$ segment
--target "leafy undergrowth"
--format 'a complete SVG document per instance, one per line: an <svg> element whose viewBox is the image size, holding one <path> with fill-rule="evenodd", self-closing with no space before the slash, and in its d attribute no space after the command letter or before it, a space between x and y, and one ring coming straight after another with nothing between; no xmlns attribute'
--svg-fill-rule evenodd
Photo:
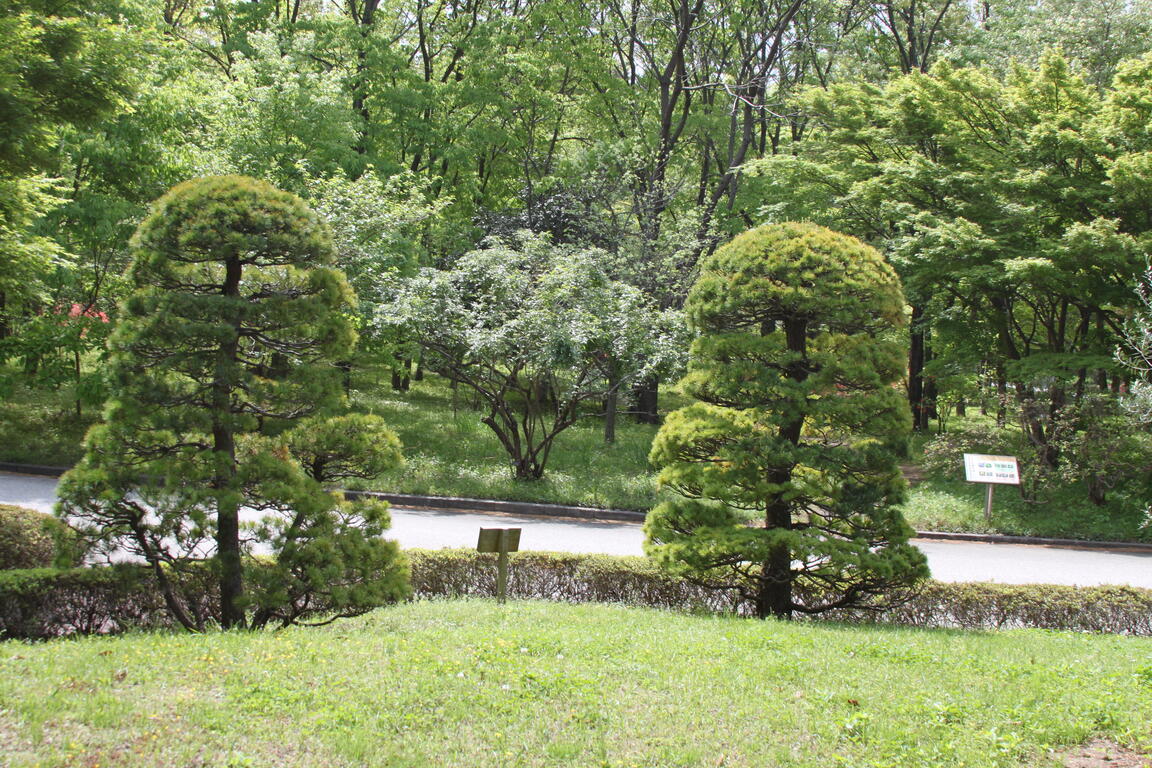
<svg viewBox="0 0 1152 768"><path fill-rule="evenodd" d="M67 466L79 460L83 454L81 444L86 431L99 417L100 408L90 406L83 410L80 416L76 415L68 387L57 390L34 388L0 381L0 461Z"/></svg>
<svg viewBox="0 0 1152 768"><path fill-rule="evenodd" d="M1032 631L977 633L782 623L692 616L613 606L513 602L502 609L489 601L436 601L405 605L325 627L263 633L161 634L0 645L0 743L10 766L591 766L1053 766L1070 747L1101 737L1145 752L1152 748L1152 640Z"/></svg>
<svg viewBox="0 0 1152 768"><path fill-rule="evenodd" d="M955 531L1050 537L1103 541L1152 541L1152 527L1145 502L1116 494L1107 506L1094 506L1086 497L1086 493L1078 487L1046 489L1036 501L1023 500L1017 487L1005 486L995 488L991 521L985 519L985 486L952 479L927 478L910 490L908 502L904 506L904 513L910 525L919 530Z"/></svg>
<svg viewBox="0 0 1152 768"><path fill-rule="evenodd" d="M462 390L454 400L448 385L431 375L422 382L414 382L409 393L389 392L386 383L354 393L353 406L382 416L399 435L405 448L406 465L373 481L372 488L404 493L514 500L622 509L647 509L653 505L657 496L655 477L647 459L656 428L620 415L615 444L604 443L602 419L592 412L558 436L542 481L520 483L512 478L508 456L491 430L480 421L487 414Z"/></svg>

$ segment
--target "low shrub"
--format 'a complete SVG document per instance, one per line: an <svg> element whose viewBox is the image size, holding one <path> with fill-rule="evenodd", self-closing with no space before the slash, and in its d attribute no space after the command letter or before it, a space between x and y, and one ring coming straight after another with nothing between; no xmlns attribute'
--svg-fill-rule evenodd
<svg viewBox="0 0 1152 768"><path fill-rule="evenodd" d="M924 627L949 627L967 629L999 629L1032 628L1152 636L1152 590L1123 586L1078 587L1062 585L1014 585L990 583L954 583L929 581L907 602L879 614L870 614L842 612L837 618L843 620L870 620L882 623Z"/></svg>
<svg viewBox="0 0 1152 768"><path fill-rule="evenodd" d="M1033 628L1152 636L1152 590L1118 586L1085 587L928 582L901 605L880 612L861 610L832 612L821 616L822 620L881 623L929 628L995 629ZM124 565L106 568L44 569L0 572L0 638L50 638L76 633L110 633L132 628L151 629L172 627L152 575L140 566ZM686 611L750 615L751 609L728 592L670 576L642 557L524 552L512 555L508 594L513 598L576 602L609 602ZM441 599L495 595L496 556L465 550L408 550L416 598ZM204 611L214 609L208 578L205 588Z"/></svg>
<svg viewBox="0 0 1152 768"><path fill-rule="evenodd" d="M0 570L77 566L80 560L81 552L77 537L68 527L51 515L18 506L0 504Z"/></svg>
<svg viewBox="0 0 1152 768"><path fill-rule="evenodd" d="M714 612L740 612L739 601L728 591L711 589L668 574L644 557L529 552L510 555L509 595L516 598L572 602L615 602L632 605L683 610L700 610ZM413 589L416 596L426 598L452 598L496 595L497 556L465 550L410 550Z"/></svg>
<svg viewBox="0 0 1152 768"><path fill-rule="evenodd" d="M120 565L112 567L56 569L43 568L0 572L0 638L40 639L75 634L114 633L134 627L158 628L169 625L159 591L147 570L135 565Z"/></svg>
<svg viewBox="0 0 1152 768"><path fill-rule="evenodd" d="M1034 453L1021 436L1018 430L999 429L985 425L962 425L931 438L923 447L923 455L920 465L925 474L938 478L960 480L965 478L963 454L968 453L1001 455L1006 454L1016 455L1026 467Z"/></svg>

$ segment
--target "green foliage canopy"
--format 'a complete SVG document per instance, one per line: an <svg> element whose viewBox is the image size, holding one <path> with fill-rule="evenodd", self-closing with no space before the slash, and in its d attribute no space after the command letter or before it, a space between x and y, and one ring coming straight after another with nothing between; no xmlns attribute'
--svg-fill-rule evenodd
<svg viewBox="0 0 1152 768"><path fill-rule="evenodd" d="M509 455L513 476L524 481L542 478L551 447L559 434L578 420L582 403L607 397L672 358L666 334L658 332L661 317L636 288L611 279L609 255L597 249L553 245L546 236L523 231L511 240L494 240L460 258L451 270L425 269L401 287L396 300L383 306L378 316L380 325L408 335L424 350L424 365L481 396L490 411L482 422L491 428Z"/></svg>
<svg viewBox="0 0 1152 768"><path fill-rule="evenodd" d="M1017 67L1000 79L984 70L943 65L880 85L844 82L808 95L807 106L819 127L793 153L764 160L760 164L769 201L762 211L768 220L810 218L861 236L886 250L902 276L912 305L922 310L939 362L929 370L935 376L989 369L1002 381L1000 397L1014 399L1042 464L1057 468L1060 456L1054 438L1067 403L1116 370L1111 358L1124 317L1136 300L1131 288L1145 263L1150 229L1143 182L1147 180L1145 105L1152 84L1146 59L1122 65L1112 91L1103 97L1055 53L1048 52L1035 70Z"/></svg>

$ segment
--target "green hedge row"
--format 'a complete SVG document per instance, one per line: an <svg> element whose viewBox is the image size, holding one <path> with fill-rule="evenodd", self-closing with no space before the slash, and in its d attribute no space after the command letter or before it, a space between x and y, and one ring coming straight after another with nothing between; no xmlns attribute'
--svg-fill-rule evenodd
<svg viewBox="0 0 1152 768"><path fill-rule="evenodd" d="M1013 585L927 581L907 603L881 612L862 610L829 612L819 618L836 621L886 623L913 626L979 629L1039 628L1152 636L1152 590L1120 586L1078 587L1055 585ZM729 592L709 588L666 574L645 558L524 552L512 555L508 590L511 597L579 602L614 602L671 609L751 615L753 609ZM460 550L411 552L414 594L423 597L491 596L495 591L496 571L495 556Z"/></svg>
<svg viewBox="0 0 1152 768"><path fill-rule="evenodd" d="M826 614L823 618L841 621L867 621L924 627L955 627L968 629L1039 628L1152 636L1152 591L1125 587L1081 588L1045 585L956 584L928 581L916 596L903 605L883 612L848 611ZM40 639L78 633L107 633L133 628L162 628L171 626L152 576L142 567L123 565L110 568L44 569L0 572L0 637ZM508 594L514 598L577 602L608 602L689 611L748 614L750 609L731 594L668 575L644 558L526 552L513 555ZM464 550L409 551L414 592L418 598L451 598L494 595L496 579L495 557ZM205 611L212 608L211 579L205 579Z"/></svg>
<svg viewBox="0 0 1152 768"><path fill-rule="evenodd" d="M162 594L150 570L139 565L119 564L109 567L84 567L65 569L36 569L0 571L0 638L42 639L77 634L98 634L115 633L135 628L154 629L177 626L166 610ZM206 567L203 571L203 601L201 606L206 615L213 615L219 601L209 571Z"/></svg>

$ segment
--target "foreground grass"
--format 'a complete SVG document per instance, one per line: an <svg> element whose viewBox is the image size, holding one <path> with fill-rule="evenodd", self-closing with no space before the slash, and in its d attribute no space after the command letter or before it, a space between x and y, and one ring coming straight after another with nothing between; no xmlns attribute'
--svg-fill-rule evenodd
<svg viewBox="0 0 1152 768"><path fill-rule="evenodd" d="M0 751L9 766L807 766L1055 766L1053 751L1100 736L1146 750L1152 748L1152 642L1146 639L1037 632L971 633L809 625L689 616L607 606L462 601L409 604L327 627L255 634L147 635L69 640L35 645L0 643Z"/></svg>

